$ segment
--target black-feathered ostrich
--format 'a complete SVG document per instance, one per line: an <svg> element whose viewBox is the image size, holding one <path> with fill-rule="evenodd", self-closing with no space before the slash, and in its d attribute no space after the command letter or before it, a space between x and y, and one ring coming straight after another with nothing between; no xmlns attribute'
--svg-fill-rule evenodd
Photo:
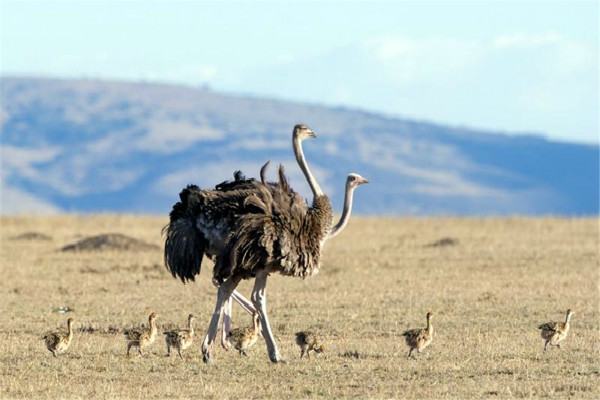
<svg viewBox="0 0 600 400"><path fill-rule="evenodd" d="M272 272L278 272L288 275L306 277L318 271L321 248L325 240L336 235L345 227L351 212L353 190L359 185L368 182L357 174L350 174L347 179L343 214L337 225L331 229L332 215L330 203L311 173L305 161L301 145L304 139L315 136L311 130L303 125L297 125L294 129L293 139L294 151L313 193L313 202L311 208L289 186L281 168L277 184L257 182L236 177L236 181L219 185L216 190L206 191L191 187L186 188L180 195L182 201L175 205L171 214L171 222L166 229L165 262L171 272L183 280L192 279L200 270L202 253L215 259L214 280L219 286L217 301L208 332L202 346L205 362L211 361L210 350L215 339L220 317L226 309L231 294L248 312L258 311L270 358L274 363L281 360L267 317L265 292L267 276ZM251 304L234 290L240 280L256 277ZM264 182L264 167L261 171L261 180ZM224 326L224 338L228 328Z"/></svg>

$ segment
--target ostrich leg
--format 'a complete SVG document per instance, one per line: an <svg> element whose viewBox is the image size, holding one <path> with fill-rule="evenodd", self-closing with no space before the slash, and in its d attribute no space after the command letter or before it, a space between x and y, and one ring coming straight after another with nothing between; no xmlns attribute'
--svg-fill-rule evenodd
<svg viewBox="0 0 600 400"><path fill-rule="evenodd" d="M265 269L256 274L255 283L252 293L252 299L260 319L263 336L265 339L270 360L275 363L284 361L281 357L270 326L267 313L266 288L268 273Z"/></svg>
<svg viewBox="0 0 600 400"><path fill-rule="evenodd" d="M231 322L232 306L232 302L233 293L225 303L223 311L222 327L221 338L221 344L224 349L228 351L231 346L228 338L231 330Z"/></svg>
<svg viewBox="0 0 600 400"><path fill-rule="evenodd" d="M210 351L215 340L217 333L219 320L225 306L226 301L228 301L232 293L240 282L241 278L239 277L233 276L221 284L218 289L216 305L210 323L208 331L203 341L202 346L203 359L205 363L211 363L211 358Z"/></svg>
<svg viewBox="0 0 600 400"><path fill-rule="evenodd" d="M253 315L256 311L252 302L247 299L241 294L236 290L234 290L231 295L231 299L232 297L245 311L251 315Z"/></svg>

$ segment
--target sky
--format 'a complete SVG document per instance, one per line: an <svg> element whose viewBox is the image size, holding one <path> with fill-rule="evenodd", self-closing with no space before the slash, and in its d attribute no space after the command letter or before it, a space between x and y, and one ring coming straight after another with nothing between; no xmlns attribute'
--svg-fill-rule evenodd
<svg viewBox="0 0 600 400"><path fill-rule="evenodd" d="M7 76L46 76L68 78L94 78L175 83L196 86L207 86L219 91L361 109L406 118L513 133L542 134L556 140L598 144L599 104L599 7L597 1L292 1L219 1L24 1L0 0L0 74Z"/></svg>

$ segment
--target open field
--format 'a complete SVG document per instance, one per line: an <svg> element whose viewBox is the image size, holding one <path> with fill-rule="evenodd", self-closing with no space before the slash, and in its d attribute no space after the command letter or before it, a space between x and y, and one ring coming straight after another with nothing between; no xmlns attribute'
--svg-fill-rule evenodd
<svg viewBox="0 0 600 400"><path fill-rule="evenodd" d="M77 332L70 352L54 359L38 337L50 328L63 327L68 315L76 318L76 328L128 327L145 322L150 310L159 313L158 323L184 325L188 312L198 316L197 327L202 337L216 299L208 261L197 282L185 286L170 276L162 264L162 248L135 251L61 252L62 247L84 237L116 231L162 247L160 232L167 218L106 215L15 218L1 217L0 354L0 398L265 398L343 397L376 398L596 398L600 397L599 283L599 219L519 218L407 218L397 219L353 218L347 230L326 246L320 274L308 280L274 276L269 281L268 297L271 322L287 364L270 364L262 338L245 359L232 351L215 350L215 365L203 365L198 343L184 353L185 360L164 357L165 345L161 335L144 357L125 358L125 342L121 334ZM423 327L427 310L434 311L435 342L414 360L406 360L407 349L400 335L406 328ZM551 320L562 320L567 307L575 311L570 334L560 350L554 347L545 353L536 325ZM326 337L327 352L318 357L300 360L293 333L310 327L318 330ZM234 323L246 325L252 320L234 304ZM13 239L25 232L43 233L51 239ZM75 311L63 316L52 309L67 305ZM251 283L243 282L240 288L248 296ZM447 245L430 245L443 238L450 238Z"/></svg>

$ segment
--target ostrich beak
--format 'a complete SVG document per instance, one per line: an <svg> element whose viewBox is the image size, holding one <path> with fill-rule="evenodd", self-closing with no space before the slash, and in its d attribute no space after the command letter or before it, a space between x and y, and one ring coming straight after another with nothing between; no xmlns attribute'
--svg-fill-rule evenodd
<svg viewBox="0 0 600 400"><path fill-rule="evenodd" d="M368 182L370 181L365 178L361 178L358 182L358 184L365 184L370 183Z"/></svg>
<svg viewBox="0 0 600 400"><path fill-rule="evenodd" d="M307 132L308 137L315 138L317 138L317 136L315 132L309 129Z"/></svg>

